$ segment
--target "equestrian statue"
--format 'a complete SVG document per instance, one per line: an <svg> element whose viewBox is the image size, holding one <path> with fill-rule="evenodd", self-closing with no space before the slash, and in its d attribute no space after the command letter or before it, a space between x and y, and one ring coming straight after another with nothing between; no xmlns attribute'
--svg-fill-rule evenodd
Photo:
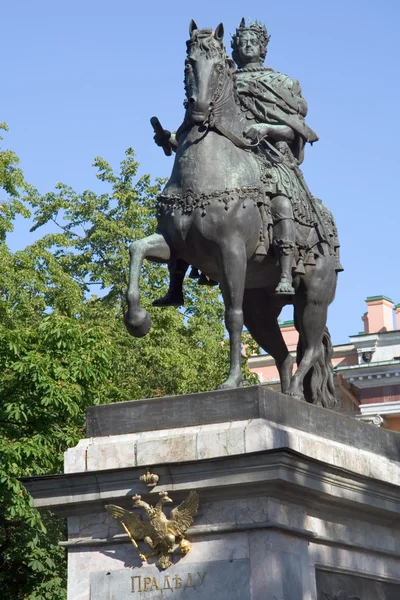
<svg viewBox="0 0 400 600"><path fill-rule="evenodd" d="M247 25L243 18L232 40L232 59L227 56L223 41L224 27L199 29L191 20L185 67L185 115L182 125L173 133L163 129L156 118L152 119L156 142L167 155L175 154L172 175L157 200L157 233L132 243L130 250L130 269L125 324L130 335L141 337L147 334L151 326L150 316L140 304L139 279L144 258L169 264L170 283L167 295L153 302L157 306L178 306L184 303L182 287L187 268L192 264L192 273L201 273L199 283L219 283L225 307L225 323L230 342L230 372L221 389L239 387L242 383L241 360L241 335L244 324L260 347L273 356L280 374L282 393L330 408L336 406L331 363L332 345L326 324L328 307L334 298L340 264L338 235L332 213L309 191L300 168L304 155L305 144L317 141L318 137L305 122L307 107L298 81L263 65L270 36L265 27L258 22ZM299 333L296 362L297 368L293 375L293 361L281 334L278 318L283 306L293 304L295 326Z"/></svg>

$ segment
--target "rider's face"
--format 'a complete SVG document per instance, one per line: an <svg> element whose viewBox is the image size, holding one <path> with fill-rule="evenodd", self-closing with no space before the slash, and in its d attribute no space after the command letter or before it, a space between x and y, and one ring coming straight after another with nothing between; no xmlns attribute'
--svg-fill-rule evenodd
<svg viewBox="0 0 400 600"><path fill-rule="evenodd" d="M243 64L256 63L261 62L261 51L260 44L256 35L253 32L249 31L241 34L239 38L238 50L240 58Z"/></svg>

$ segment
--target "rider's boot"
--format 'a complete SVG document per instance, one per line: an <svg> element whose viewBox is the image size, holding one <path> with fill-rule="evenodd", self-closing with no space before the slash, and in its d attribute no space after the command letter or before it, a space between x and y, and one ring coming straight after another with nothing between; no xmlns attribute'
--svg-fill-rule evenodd
<svg viewBox="0 0 400 600"><path fill-rule="evenodd" d="M262 225L261 224L260 232L259 241L255 251L255 256L263 257L267 255L266 241L268 233L268 227L266 209L265 204L259 204L258 206L260 213Z"/></svg>
<svg viewBox="0 0 400 600"><path fill-rule="evenodd" d="M281 274L280 280L275 290L275 294L288 295L293 295L295 291L292 284L292 272L295 247L295 224L293 219L282 219L274 226L274 247L278 257L280 266Z"/></svg>
<svg viewBox="0 0 400 600"><path fill-rule="evenodd" d="M172 260L169 266L170 279L169 288L167 294L161 298L158 299L153 302L153 306L160 307L172 306L177 307L184 305L183 288L183 281L187 270L189 266L183 259Z"/></svg>

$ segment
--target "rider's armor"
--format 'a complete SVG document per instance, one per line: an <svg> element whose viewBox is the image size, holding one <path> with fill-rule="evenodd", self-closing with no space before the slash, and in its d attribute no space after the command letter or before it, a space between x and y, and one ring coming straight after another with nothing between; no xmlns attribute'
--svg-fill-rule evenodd
<svg viewBox="0 0 400 600"><path fill-rule="evenodd" d="M304 118L307 113L307 105L302 97L299 82L261 65L256 65L237 69L237 87L241 104L249 123L253 122L290 127L294 135L291 143L267 141L260 143L257 155L260 160L261 174L266 196L266 213L263 218L264 225L257 253L265 253L265 241L262 237L267 235L268 225L267 220L270 213L273 229L273 246L281 267L281 277L286 281L285 292L278 288L277 293L293 293L292 281L292 269L295 265L295 249L296 241L295 212L310 213L307 207L309 203L306 192L299 181L296 170L304 158L304 146L306 142L313 142L318 139L316 135L305 123ZM312 216L307 214L309 225L313 223Z"/></svg>

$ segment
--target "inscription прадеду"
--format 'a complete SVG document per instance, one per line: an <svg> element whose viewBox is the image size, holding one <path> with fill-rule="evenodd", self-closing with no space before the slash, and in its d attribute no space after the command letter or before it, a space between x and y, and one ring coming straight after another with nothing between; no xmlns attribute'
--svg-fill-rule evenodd
<svg viewBox="0 0 400 600"><path fill-rule="evenodd" d="M154 590L168 590L173 591L181 588L198 587L203 583L207 573L205 572L201 572L193 573L189 572L183 577L177 574L172 576L166 575L159 577L145 577L141 575L136 575L131 577L132 585L131 591L135 593L138 592L150 592Z"/></svg>
<svg viewBox="0 0 400 600"><path fill-rule="evenodd" d="M251 600L250 589L250 568L248 559L231 559L233 560L206 561L174 565L164 571L151 564L141 567L129 568L113 571L92 573L90 577L90 600L169 600L205 600L227 598L231 600Z"/></svg>

